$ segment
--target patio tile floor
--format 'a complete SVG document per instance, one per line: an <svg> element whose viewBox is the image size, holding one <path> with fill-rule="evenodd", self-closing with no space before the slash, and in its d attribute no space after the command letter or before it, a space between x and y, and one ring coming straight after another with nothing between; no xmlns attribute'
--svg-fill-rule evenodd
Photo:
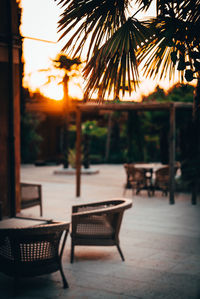
<svg viewBox="0 0 200 299"><path fill-rule="evenodd" d="M121 247L125 256L125 262L122 262L115 247L75 247L75 263L70 265L70 237L68 237L63 258L63 268L70 286L70 289L63 289L59 273L28 279L21 280L21 293L17 298L37 299L44 298L48 299L67 298L100 298L111 299L115 298L152 299L200 299L200 200L196 206L191 205L190 195L182 194L176 194L175 205L169 205L168 197L162 197L160 192L156 193L154 197L149 198L144 190L139 196L133 195L131 191L127 191L125 197L133 198L133 207L125 212L120 233ZM21 181L26 182L41 183L43 188L43 201L44 217L59 220L70 221L71 205L79 203L102 200L115 197L122 197L123 189L126 179L124 170L122 165L96 165L95 168L99 169L99 174L81 176L82 183L80 199L75 197L75 177L71 175L56 175L52 173L62 166L49 166L37 167L30 165L21 167ZM0 299L13 298L12 279L0 274ZM27 214L39 216L39 208L35 207L22 211Z"/></svg>

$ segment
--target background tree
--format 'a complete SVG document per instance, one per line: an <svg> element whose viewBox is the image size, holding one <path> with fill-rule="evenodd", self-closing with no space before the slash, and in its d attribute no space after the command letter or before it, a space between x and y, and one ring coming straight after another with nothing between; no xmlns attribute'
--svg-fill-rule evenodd
<svg viewBox="0 0 200 299"><path fill-rule="evenodd" d="M77 75L78 69L78 67L81 63L80 59L78 58L71 59L64 54L58 54L57 58L53 61L54 67L64 70L64 76L62 80L63 84L64 91L64 95L63 102L64 100L63 119L63 147L62 145L63 151L63 164L64 168L68 168L69 164L68 159L68 152L69 148L68 141L68 134L70 119L70 115L69 111L70 107L69 94L69 82L71 77L75 75Z"/></svg>
<svg viewBox="0 0 200 299"><path fill-rule="evenodd" d="M29 93L28 89L22 87L21 91L20 112L20 146L21 162L24 163L34 163L37 158L38 154L40 150L40 145L42 141L42 137L40 135L37 130L41 122L41 118L39 114L30 113L26 112L25 106L26 102L30 97L30 93Z"/></svg>

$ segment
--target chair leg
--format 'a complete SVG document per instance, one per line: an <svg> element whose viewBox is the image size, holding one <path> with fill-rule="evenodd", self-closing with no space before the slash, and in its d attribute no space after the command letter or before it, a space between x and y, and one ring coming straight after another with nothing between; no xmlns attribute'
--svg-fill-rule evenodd
<svg viewBox="0 0 200 299"><path fill-rule="evenodd" d="M136 195L138 195L140 193L140 189L137 189L136 191Z"/></svg>
<svg viewBox="0 0 200 299"><path fill-rule="evenodd" d="M147 189L148 197L151 197L151 191L153 196L153 192L152 189L149 188Z"/></svg>
<svg viewBox="0 0 200 299"><path fill-rule="evenodd" d="M43 215L43 211L42 204L40 204L40 214L41 218Z"/></svg>
<svg viewBox="0 0 200 299"><path fill-rule="evenodd" d="M122 261L125 261L125 259L121 249L119 245L120 244L116 244L118 251L121 257Z"/></svg>
<svg viewBox="0 0 200 299"><path fill-rule="evenodd" d="M61 263L60 264L60 271L63 282L63 288L69 288L69 286L63 271Z"/></svg>
<svg viewBox="0 0 200 299"><path fill-rule="evenodd" d="M71 243L71 257L70 262L73 263L74 259L74 245L72 240Z"/></svg>
<svg viewBox="0 0 200 299"><path fill-rule="evenodd" d="M136 189L136 194L137 196L140 192L141 188L139 184L137 184Z"/></svg>

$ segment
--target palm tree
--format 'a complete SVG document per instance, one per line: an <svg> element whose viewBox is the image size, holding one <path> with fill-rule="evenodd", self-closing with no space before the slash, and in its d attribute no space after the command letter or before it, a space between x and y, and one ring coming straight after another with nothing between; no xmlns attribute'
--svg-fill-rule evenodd
<svg viewBox="0 0 200 299"><path fill-rule="evenodd" d="M87 62L83 72L85 78L87 83L86 90L90 93L96 90L101 86L101 93L103 97L106 91L111 92L118 96L121 87L124 95L126 88L131 93L132 82L136 87L139 81L138 66L144 59L148 57L145 67L145 74L149 76L158 76L161 78L167 76L171 79L177 69L182 80L185 72L186 81L190 81L199 75L200 68L199 55L199 30L200 20L199 16L200 6L200 0L191 1L187 0L137 0L133 1L129 0L104 0L100 1L92 0L73 0L69 1L61 0L54 0L65 8L59 21L59 31L62 33L59 39L63 39L71 35L66 41L62 50L74 56L81 55L83 49L87 47ZM155 2L157 6L157 16L146 21L139 21L136 17L139 11L147 11L152 3ZM129 13L130 9L135 11L131 17ZM138 10L136 5L132 9L131 3L138 4Z"/></svg>
<svg viewBox="0 0 200 299"><path fill-rule="evenodd" d="M162 79L164 77L169 76L169 79L173 78L177 70L182 81L184 77L189 83L195 79L197 83L194 97L193 108L193 131L190 133L193 134L193 143L191 149L191 158L187 161L186 170L188 173L188 178L191 182L192 188L192 203L196 203L197 194L200 174L200 142L199 138L200 120L200 51L200 35L199 31L200 25L200 0L191 1L187 0L183 0L181 1L157 1L157 17L150 22L148 26L154 33L139 49L138 54L138 58L144 66L144 72L146 76ZM147 2L142 0L139 2Z"/></svg>
<svg viewBox="0 0 200 299"><path fill-rule="evenodd" d="M64 168L68 168L69 163L68 160L68 129L70 120L69 118L70 116L69 111L70 107L69 96L69 90L68 85L71 77L76 73L81 62L79 58L75 58L71 59L67 55L63 54L58 54L58 55L55 60L53 60L54 67L61 69L63 69L65 73L64 74L63 81L62 79L64 90L64 97L63 122L63 164Z"/></svg>
<svg viewBox="0 0 200 299"><path fill-rule="evenodd" d="M148 77L164 78L168 76L172 80L176 73L179 73L180 80L185 80L190 81L197 80L196 91L194 99L194 115L193 119L194 125L194 130L196 143L194 157L198 158L200 150L200 143L198 139L199 123L200 114L199 110L200 98L200 34L199 30L200 26L200 0L137 0L133 1L129 0L104 0L100 1L94 0L72 0L68 1L64 0L56 0L58 4L63 6L64 10L59 21L59 30L62 33L60 39L70 36L66 42L63 50L75 56L81 54L83 49L87 47L87 52L86 65L83 71L83 75L86 81L86 88L87 94L91 94L101 86L101 93L103 98L106 91L109 93L114 93L114 97L118 96L121 88L123 96L126 89L131 93L133 84L136 89L139 81L138 65L143 65L144 74ZM157 13L155 18L150 18L146 21L139 21L136 17L139 11L148 11L153 1L156 3ZM194 179L193 190L196 188L198 180ZM195 172L194 178L200 176ZM128 12L135 10L132 15ZM130 4L134 4L133 9Z"/></svg>
<svg viewBox="0 0 200 299"><path fill-rule="evenodd" d="M146 22L140 22L133 16L129 17L128 12L131 0L108 0L98 1L94 0L78 1L74 0L70 1L60 0L54 0L64 7L59 23L59 29L62 33L59 39L67 38L66 43L62 50L73 56L81 55L83 49L87 47L86 60L86 65L83 72L84 77L87 83L86 88L90 96L93 91L98 91L99 86L101 86L101 94L103 99L106 91L109 93L114 92L114 99L118 96L121 87L123 95L127 87L130 94L132 90L132 85L136 86L139 78L136 54L137 48L144 39L148 37L146 25Z"/></svg>

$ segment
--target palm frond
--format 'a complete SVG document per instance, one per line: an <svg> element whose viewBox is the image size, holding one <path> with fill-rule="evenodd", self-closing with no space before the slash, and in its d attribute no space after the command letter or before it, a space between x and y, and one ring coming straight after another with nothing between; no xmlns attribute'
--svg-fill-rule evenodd
<svg viewBox="0 0 200 299"><path fill-rule="evenodd" d="M191 50L193 46L193 34L194 28L190 22L184 21L181 19L170 17L162 17L162 16L155 19L150 23L151 31L154 31L154 35L146 41L142 47L140 47L137 54L139 59L143 65L144 75L151 77L157 77L160 79L164 78L169 77L169 79L173 79L177 69L180 73L180 78L184 77L182 76L187 64L191 66L190 56Z"/></svg>
<svg viewBox="0 0 200 299"><path fill-rule="evenodd" d="M189 21L194 23L198 22L199 24L200 20L200 0L192 0L194 1L188 0L183 0L185 1L181 1L181 17L185 19L186 17L187 21Z"/></svg>
<svg viewBox="0 0 200 299"><path fill-rule="evenodd" d="M142 8L142 10L147 11L152 3L154 1L152 0L136 0L136 4L140 5L138 6Z"/></svg>
<svg viewBox="0 0 200 299"><path fill-rule="evenodd" d="M132 82L133 80L135 89L139 79L137 58L135 54L138 46L144 41L149 34L145 22L140 22L135 19L129 18L126 23L121 26L113 35L101 48L96 50L93 56L86 66L84 70L84 77L87 81L87 92L91 93L95 91L100 85L103 98L107 89L109 95L113 90L115 96L118 96L121 88L123 95L127 89L126 82L128 82L128 89L130 94L132 90Z"/></svg>
<svg viewBox="0 0 200 299"><path fill-rule="evenodd" d="M111 36L120 26L126 22L127 12L128 14L128 8L130 4L130 0L73 0L69 1L63 0L54 0L65 9L63 13L60 18L58 27L61 34L60 39L67 38L69 33L70 33L74 30L70 38L66 41L65 45L62 50L67 52L69 54L74 56L79 55L86 42L90 41L87 56L89 57L90 53L95 49L100 47L105 40L108 40Z"/></svg>

